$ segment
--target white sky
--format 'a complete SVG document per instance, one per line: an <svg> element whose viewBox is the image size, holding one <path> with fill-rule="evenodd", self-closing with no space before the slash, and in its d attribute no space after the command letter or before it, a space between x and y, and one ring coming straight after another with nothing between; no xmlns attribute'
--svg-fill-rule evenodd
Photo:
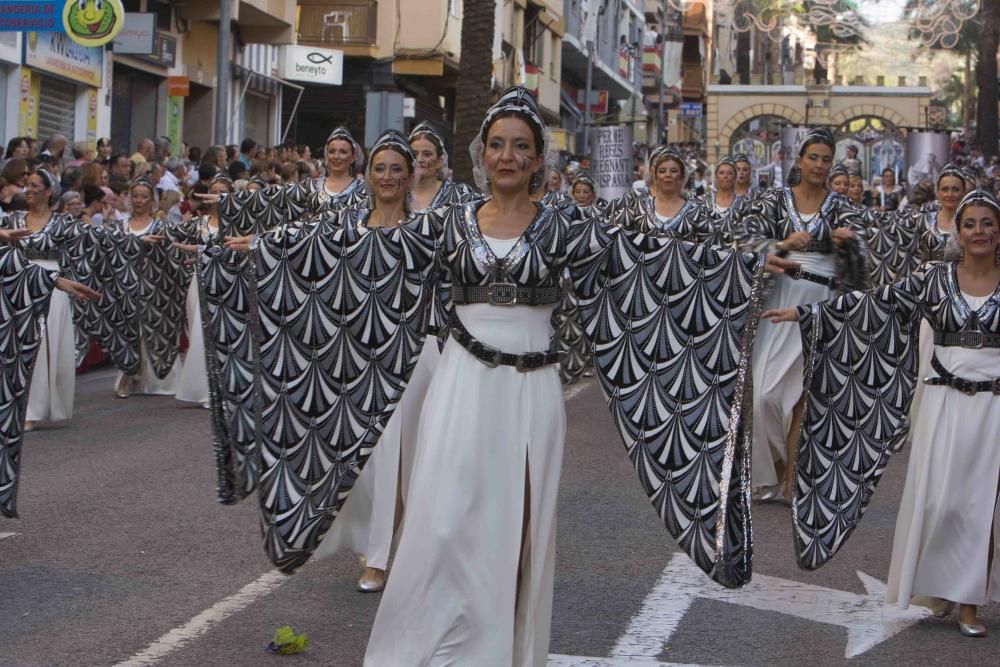
<svg viewBox="0 0 1000 667"><path fill-rule="evenodd" d="M865 18L874 23L881 22L894 22L901 19L906 0L858 0L858 5L859 11Z"/></svg>

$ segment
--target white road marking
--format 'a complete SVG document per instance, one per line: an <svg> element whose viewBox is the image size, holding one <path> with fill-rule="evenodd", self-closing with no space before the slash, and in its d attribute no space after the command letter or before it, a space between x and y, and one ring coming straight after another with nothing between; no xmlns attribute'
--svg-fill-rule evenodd
<svg viewBox="0 0 1000 667"><path fill-rule="evenodd" d="M685 554L675 554L654 588L611 652L612 658L642 658L655 660L662 653L690 607L698 599L706 599L786 614L817 622L846 627L848 636L845 657L852 658L867 651L931 614L930 610L920 607L911 607L905 611L899 611L884 604L885 584L865 573L856 571L867 592L863 595L770 576L755 574L751 583L740 590L724 589L708 579Z"/></svg>
<svg viewBox="0 0 1000 667"><path fill-rule="evenodd" d="M137 667L151 665L200 636L206 633L214 626L250 605L259 598L268 595L291 578L275 569L266 573L233 595L222 600L193 618L185 624L165 634L142 651L119 663L114 667Z"/></svg>
<svg viewBox="0 0 1000 667"><path fill-rule="evenodd" d="M563 394L565 402L568 402L576 397L590 386L591 382L587 380L583 380L577 384L571 386L564 390Z"/></svg>
<svg viewBox="0 0 1000 667"><path fill-rule="evenodd" d="M0 540L13 537L18 535L21 533L13 532L0 532Z"/></svg>
<svg viewBox="0 0 1000 667"><path fill-rule="evenodd" d="M602 658L553 654L548 657L547 667L703 667L705 666L683 663L665 662L643 658Z"/></svg>

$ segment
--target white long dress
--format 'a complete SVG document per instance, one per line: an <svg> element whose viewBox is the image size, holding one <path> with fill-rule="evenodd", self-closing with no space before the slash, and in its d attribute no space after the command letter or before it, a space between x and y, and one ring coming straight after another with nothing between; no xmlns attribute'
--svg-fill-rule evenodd
<svg viewBox="0 0 1000 667"><path fill-rule="evenodd" d="M48 421L52 422L70 419L73 413L76 376L74 329L70 297L62 291L53 290L48 311L45 335L39 347L30 385L25 421ZM58 262L54 260L35 260L34 263L47 270L59 270Z"/></svg>
<svg viewBox="0 0 1000 667"><path fill-rule="evenodd" d="M368 667L459 666L541 667L546 664L550 631L555 547L555 513L565 435L565 419L558 365L523 373L510 366L490 368L449 338L433 377L421 415L405 520L394 565L375 620L364 664ZM475 337L506 352L517 353L549 349L552 307L469 305L455 306L459 318ZM498 258L506 254L516 241L487 239Z"/></svg>
<svg viewBox="0 0 1000 667"><path fill-rule="evenodd" d="M980 605L1000 599L1000 535L990 544L991 531L1000 524L1000 510L997 505L998 480L1000 476L1000 397L988 392L970 396L951 387L925 385L920 411L916 415L906 481L896 525L886 599L904 609L911 603L928 604L923 598L939 598L960 603ZM956 376L972 380L990 380L1000 376L1000 350L992 348L933 347L942 365ZM975 297L962 293L971 310L978 310L989 297ZM987 563L992 548L994 569L990 575Z"/></svg>
<svg viewBox="0 0 1000 667"><path fill-rule="evenodd" d="M140 368L138 373L132 377L127 389L130 394L159 395L174 395L177 389L179 376L179 362L175 362L167 376L162 379L158 378L149 360L149 356L146 351L144 343L140 344ZM127 226L128 231L132 234L138 236L145 234L153 224L152 220L146 228L139 230L135 230ZM115 379L115 388L119 387L124 373L118 372Z"/></svg>
<svg viewBox="0 0 1000 667"><path fill-rule="evenodd" d="M382 570L387 570L397 525L397 512L400 500L406 508L410 476L416 445L421 411L429 385L440 356L437 339L428 336L399 405L393 413L380 438L378 444L354 486L343 510L313 556L321 559L345 550L366 556L366 566Z"/></svg>
<svg viewBox="0 0 1000 667"><path fill-rule="evenodd" d="M175 398L180 401L202 404L207 404L209 396L199 289L197 279L191 278L186 298L186 313L188 348L181 361ZM207 225L206 231L210 234L217 233L217 227Z"/></svg>
<svg viewBox="0 0 1000 667"><path fill-rule="evenodd" d="M752 484L754 488L771 487L784 481L777 471L783 471L787 460L787 437L791 425L793 409L803 395L803 358L801 336L798 329L760 320L752 358L753 398L753 417ZM834 294L829 287L803 279L794 280L786 276L778 276L776 288L767 300L765 309L793 307L827 300ZM825 254L792 252L787 259L801 264L804 270L824 276L834 276L834 256Z"/></svg>

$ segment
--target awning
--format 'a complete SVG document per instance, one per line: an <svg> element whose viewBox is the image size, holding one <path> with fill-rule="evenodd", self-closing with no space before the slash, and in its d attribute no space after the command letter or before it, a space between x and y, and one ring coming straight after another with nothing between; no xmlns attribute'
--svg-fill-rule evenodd
<svg viewBox="0 0 1000 667"><path fill-rule="evenodd" d="M233 110L233 115L230 120L230 128L234 125L237 116L243 105L247 91L252 87L255 91L270 95L276 95L282 85L297 91L297 99L281 136L281 142L284 142L298 109L304 90L303 86L257 72L239 64L232 63L234 77L245 82L242 88L238 104Z"/></svg>

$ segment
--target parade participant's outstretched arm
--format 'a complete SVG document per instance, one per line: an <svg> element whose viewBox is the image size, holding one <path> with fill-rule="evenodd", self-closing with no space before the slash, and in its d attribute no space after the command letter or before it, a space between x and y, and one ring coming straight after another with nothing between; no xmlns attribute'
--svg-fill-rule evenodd
<svg viewBox="0 0 1000 667"><path fill-rule="evenodd" d="M917 380L917 341L921 301L927 278L922 270L907 279L868 291L853 291L830 301L788 309L767 310L761 316L775 322L799 322L802 332L805 361L805 408L797 451L793 496L793 525L799 565L812 570L829 561L846 542L866 510L891 454L905 441L909 426L907 419Z"/></svg>
<svg viewBox="0 0 1000 667"><path fill-rule="evenodd" d="M439 227L434 214L423 215L393 228L365 228L356 209L346 209L309 227L288 227L255 237L250 245L250 260L255 268L256 286L249 292L253 348L241 352L253 355L260 400L256 402L256 446L260 447L260 497L266 549L274 565L289 573L307 561L333 522L402 395L426 338L424 332L431 293L427 276L433 264Z"/></svg>
<svg viewBox="0 0 1000 667"><path fill-rule="evenodd" d="M595 370L609 403L612 417L645 491L668 531L700 568L725 587L746 585L752 573L750 498L750 427L746 419L750 395L749 361L761 306L764 272L769 267L777 271L796 266L781 259L712 248L682 241L635 234L591 219L574 223L570 231L571 269L584 328L592 350Z"/></svg>

